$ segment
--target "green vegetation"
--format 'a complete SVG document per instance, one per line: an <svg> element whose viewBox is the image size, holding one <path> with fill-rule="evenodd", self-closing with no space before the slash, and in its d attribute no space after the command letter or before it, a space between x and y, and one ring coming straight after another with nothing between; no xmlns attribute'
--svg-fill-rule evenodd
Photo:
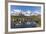
<svg viewBox="0 0 46 34"><path fill-rule="evenodd" d="M21 19L21 21L23 21L22 18L27 19L27 22L29 20L30 22L30 19L35 21L38 25L39 26L41 26L41 19L40 15L36 16L32 15L34 16L11 16L11 20L14 19L15 19L16 22L17 19ZM17 20L17 22L18 22L18 21Z"/></svg>
<svg viewBox="0 0 46 34"><path fill-rule="evenodd" d="M32 18L35 22L36 20L36 22L40 27L41 25L41 17L39 16L32 16Z"/></svg>

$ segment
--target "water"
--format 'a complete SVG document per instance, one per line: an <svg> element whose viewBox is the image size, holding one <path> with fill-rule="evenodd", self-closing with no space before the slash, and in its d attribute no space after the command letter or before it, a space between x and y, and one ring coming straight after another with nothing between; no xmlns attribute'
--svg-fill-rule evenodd
<svg viewBox="0 0 46 34"><path fill-rule="evenodd" d="M34 21L30 22L28 22L22 23L17 23L17 24L13 22L11 22L11 28L28 28L37 27L37 23Z"/></svg>

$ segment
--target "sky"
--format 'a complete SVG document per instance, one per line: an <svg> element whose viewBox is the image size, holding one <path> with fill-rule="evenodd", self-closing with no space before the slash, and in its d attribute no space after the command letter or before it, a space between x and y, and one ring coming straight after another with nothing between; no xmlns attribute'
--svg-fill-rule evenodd
<svg viewBox="0 0 46 34"><path fill-rule="evenodd" d="M11 11L17 10L26 11L33 11L31 12L39 11L40 12L41 11L41 7L39 6L23 6L11 5Z"/></svg>
<svg viewBox="0 0 46 34"><path fill-rule="evenodd" d="M11 5L10 9L11 7L11 14L15 14L19 15L19 13L21 13L25 15L26 16L34 15L38 15L41 14L41 6L25 6L15 5Z"/></svg>

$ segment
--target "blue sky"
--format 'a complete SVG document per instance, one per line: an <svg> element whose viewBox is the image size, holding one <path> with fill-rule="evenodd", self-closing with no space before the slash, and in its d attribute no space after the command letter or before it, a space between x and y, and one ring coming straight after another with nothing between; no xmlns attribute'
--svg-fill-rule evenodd
<svg viewBox="0 0 46 34"><path fill-rule="evenodd" d="M41 11L41 7L39 6L23 6L11 5L11 11L18 10L24 11L28 11L29 10L33 12L38 11L40 12Z"/></svg>

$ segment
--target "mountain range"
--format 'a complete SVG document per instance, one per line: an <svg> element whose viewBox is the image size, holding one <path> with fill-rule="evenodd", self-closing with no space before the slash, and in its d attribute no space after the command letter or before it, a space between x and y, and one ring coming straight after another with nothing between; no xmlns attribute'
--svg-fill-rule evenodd
<svg viewBox="0 0 46 34"><path fill-rule="evenodd" d="M34 16L40 15L41 12L37 11L31 12L33 11L28 10L28 11L16 10L12 11L11 10L11 15L14 16L29 16L36 15Z"/></svg>

